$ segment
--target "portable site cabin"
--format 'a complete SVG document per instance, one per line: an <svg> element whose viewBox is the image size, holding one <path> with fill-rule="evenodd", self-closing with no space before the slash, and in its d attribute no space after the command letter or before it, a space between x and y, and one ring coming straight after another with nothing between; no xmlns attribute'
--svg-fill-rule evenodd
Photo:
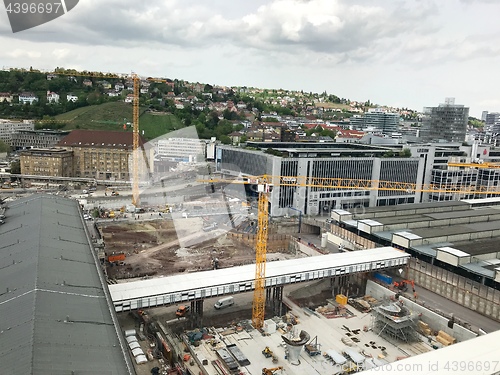
<svg viewBox="0 0 500 375"><path fill-rule="evenodd" d="M347 359L342 355L336 351L331 349L326 351L327 356L331 358L337 365L344 365L346 362L347 364Z"/></svg>
<svg viewBox="0 0 500 375"><path fill-rule="evenodd" d="M351 348L346 347L344 350L344 354L346 354L354 363L359 364L364 363L365 359L365 357L356 350Z"/></svg>

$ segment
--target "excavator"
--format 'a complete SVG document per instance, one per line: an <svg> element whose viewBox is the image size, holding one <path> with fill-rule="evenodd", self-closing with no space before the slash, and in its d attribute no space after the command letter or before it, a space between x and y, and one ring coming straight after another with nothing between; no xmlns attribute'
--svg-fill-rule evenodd
<svg viewBox="0 0 500 375"><path fill-rule="evenodd" d="M398 288L400 291L405 292L408 290L408 285L410 285L412 286L412 290L415 294L415 285L413 280L403 280L399 282L396 281L393 283L394 287Z"/></svg>
<svg viewBox="0 0 500 375"><path fill-rule="evenodd" d="M277 373L277 371L283 370L283 367L281 366L277 367L271 368L263 368L262 371L262 375L276 375Z"/></svg>

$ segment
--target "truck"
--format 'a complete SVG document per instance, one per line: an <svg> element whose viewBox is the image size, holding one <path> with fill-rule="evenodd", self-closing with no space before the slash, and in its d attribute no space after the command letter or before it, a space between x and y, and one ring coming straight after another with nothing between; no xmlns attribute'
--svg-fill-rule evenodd
<svg viewBox="0 0 500 375"><path fill-rule="evenodd" d="M176 311L176 315L178 318L183 317L189 312L190 308L190 307L185 305L180 305Z"/></svg>

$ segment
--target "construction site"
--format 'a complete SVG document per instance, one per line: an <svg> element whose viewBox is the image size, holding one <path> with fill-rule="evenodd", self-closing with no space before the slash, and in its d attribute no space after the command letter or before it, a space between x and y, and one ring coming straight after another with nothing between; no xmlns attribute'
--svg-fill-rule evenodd
<svg viewBox="0 0 500 375"><path fill-rule="evenodd" d="M448 327L448 320L422 308L412 301L416 286L408 281L394 281L387 273L361 272L350 275L330 278L321 281L292 284L267 292L264 324L260 330L252 325L252 292L230 294L235 303L221 310L213 307L221 298L204 298L201 304L201 318L199 301L136 309L118 314L120 323L136 363L137 374L290 374L344 374L362 371L433 350L463 340L475 337L474 333L456 325L454 329ZM109 278L119 284L152 278L169 278L176 275L190 275L248 265L255 268L255 234L224 230L202 231L205 221L201 216L179 220L174 224L172 220L154 220L101 224L100 229L105 245ZM288 223L281 222L270 226L267 261L308 258L324 255L327 250L316 249L312 243L299 243L296 236L278 235L277 231L296 227L296 222L292 220ZM193 230L203 238L191 245L187 241ZM119 261L112 257L124 254Z"/></svg>

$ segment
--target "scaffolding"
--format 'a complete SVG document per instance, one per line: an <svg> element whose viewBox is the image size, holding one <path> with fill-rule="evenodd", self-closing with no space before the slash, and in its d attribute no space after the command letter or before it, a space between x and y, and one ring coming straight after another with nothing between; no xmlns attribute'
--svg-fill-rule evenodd
<svg viewBox="0 0 500 375"><path fill-rule="evenodd" d="M399 301L376 307L373 310L373 322L372 331L378 335L390 339L406 342L411 342L420 341L416 329L416 324L417 316L400 302Z"/></svg>

